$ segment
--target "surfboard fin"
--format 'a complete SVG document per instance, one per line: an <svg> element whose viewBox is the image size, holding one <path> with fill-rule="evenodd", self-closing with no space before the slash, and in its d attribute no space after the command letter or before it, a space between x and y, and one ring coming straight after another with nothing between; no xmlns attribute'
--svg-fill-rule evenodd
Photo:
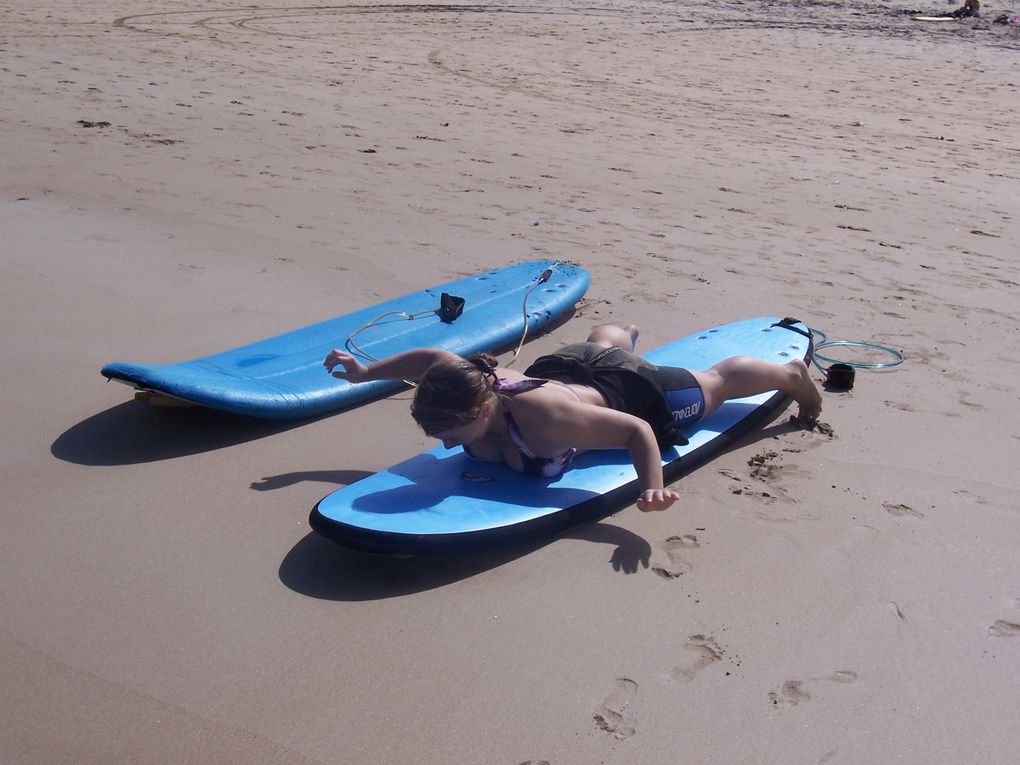
<svg viewBox="0 0 1020 765"><path fill-rule="evenodd" d="M191 408L199 406L196 403L175 397L148 390L137 390L134 395L134 400L148 403L157 407L172 408Z"/></svg>

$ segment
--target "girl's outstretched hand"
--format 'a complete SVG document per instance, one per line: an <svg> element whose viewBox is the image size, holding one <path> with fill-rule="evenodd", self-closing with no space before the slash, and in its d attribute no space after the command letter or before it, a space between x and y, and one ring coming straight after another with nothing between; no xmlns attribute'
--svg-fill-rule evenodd
<svg viewBox="0 0 1020 765"><path fill-rule="evenodd" d="M355 383L363 381L366 375L367 367L349 353L334 348L326 357L323 364L326 369L333 377ZM342 371L335 371L338 366L342 367Z"/></svg>
<svg viewBox="0 0 1020 765"><path fill-rule="evenodd" d="M681 498L676 491L669 489L650 489L642 492L637 501L637 508L643 512L658 511L666 510Z"/></svg>

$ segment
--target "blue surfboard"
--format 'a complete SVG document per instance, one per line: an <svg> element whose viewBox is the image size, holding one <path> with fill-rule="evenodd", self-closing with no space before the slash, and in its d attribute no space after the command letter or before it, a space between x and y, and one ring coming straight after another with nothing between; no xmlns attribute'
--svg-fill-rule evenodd
<svg viewBox="0 0 1020 765"><path fill-rule="evenodd" d="M440 446L336 491L321 500L311 512L310 523L315 530L341 545L369 552L399 554L479 550L553 534L582 522L596 520L637 499L637 477L627 450L590 451L578 455L565 473L552 479L524 476L506 467L470 460L459 447L448 450ZM810 359L813 348L809 329L798 321L767 317L735 322L692 335L648 352L644 357L653 363L701 370L733 355L748 355L775 362ZM770 420L789 403L788 397L777 391L727 402L687 433L689 444L673 447L662 455L666 482L675 480L710 459L737 438Z"/></svg>
<svg viewBox="0 0 1020 765"><path fill-rule="evenodd" d="M169 364L109 363L100 370L105 377L126 383L144 392L252 417L286 419L317 416L361 403L402 387L400 381L376 381L354 384L327 375L321 363L331 349L348 343L349 351L381 359L416 347L439 347L462 355L499 350L519 341L525 331L533 333L570 311L586 291L591 277L582 267L544 259L511 266L443 284L248 345L198 359ZM442 312L443 292L464 299L461 314L452 320Z"/></svg>

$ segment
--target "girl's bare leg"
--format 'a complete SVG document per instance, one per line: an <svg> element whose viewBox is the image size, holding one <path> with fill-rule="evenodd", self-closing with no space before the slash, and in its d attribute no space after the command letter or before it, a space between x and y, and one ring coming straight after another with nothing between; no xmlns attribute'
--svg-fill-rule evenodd
<svg viewBox="0 0 1020 765"><path fill-rule="evenodd" d="M821 412L822 402L820 393L803 361L795 360L782 365L744 356L730 357L703 372L692 372L702 388L705 400L705 413L710 413L727 400L746 397L773 390L779 390L792 397L799 405L799 418L806 422L816 421Z"/></svg>
<svg viewBox="0 0 1020 765"><path fill-rule="evenodd" d="M608 347L618 347L631 352L634 350L639 333L638 326L631 324L621 327L617 325L607 324L594 328L586 341Z"/></svg>

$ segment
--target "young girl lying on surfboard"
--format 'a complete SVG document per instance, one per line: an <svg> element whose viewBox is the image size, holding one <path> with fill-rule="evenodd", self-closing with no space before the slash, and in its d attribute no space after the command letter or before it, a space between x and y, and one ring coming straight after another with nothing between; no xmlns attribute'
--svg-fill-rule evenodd
<svg viewBox="0 0 1020 765"><path fill-rule="evenodd" d="M578 450L628 448L637 473L641 493L636 504L641 511L665 510L680 498L676 491L664 488L660 451L687 440L682 433L728 400L779 389L797 401L801 420L814 421L821 412L821 396L802 360L779 364L744 356L731 357L704 371L654 366L632 352L639 332L635 326L605 325L595 328L585 343L566 346L550 356L541 357L523 372L496 366L495 359L485 353L466 359L441 349L417 349L366 365L347 352L335 348L325 359L324 366L334 377L355 383L383 379L402 379L418 381L411 414L427 434L442 441L448 449L461 444L470 458L503 463L524 474L554 476L564 472Z"/></svg>

